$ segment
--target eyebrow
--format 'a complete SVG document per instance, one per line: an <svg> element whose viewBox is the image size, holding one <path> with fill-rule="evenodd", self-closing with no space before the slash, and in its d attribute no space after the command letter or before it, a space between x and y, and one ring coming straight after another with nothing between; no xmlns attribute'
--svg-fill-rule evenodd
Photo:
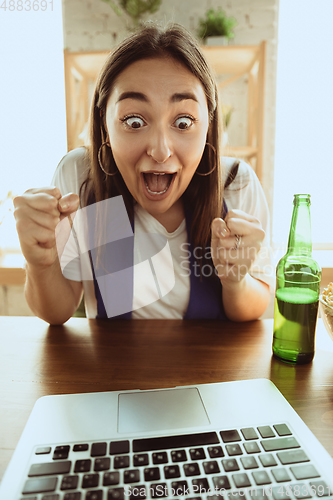
<svg viewBox="0 0 333 500"><path fill-rule="evenodd" d="M145 94L140 92L129 91L127 92L123 92L119 97L117 101L118 102L119 102L126 99L132 99L137 100L143 102L149 102L148 98ZM171 102L180 102L184 100L194 100L195 102L199 102L195 95L191 92L183 92L181 93L176 93L171 96L170 101Z"/></svg>

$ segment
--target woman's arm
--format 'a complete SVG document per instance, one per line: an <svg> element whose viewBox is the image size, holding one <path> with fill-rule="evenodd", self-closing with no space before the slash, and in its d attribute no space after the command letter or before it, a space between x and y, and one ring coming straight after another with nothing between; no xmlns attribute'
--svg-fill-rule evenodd
<svg viewBox="0 0 333 500"><path fill-rule="evenodd" d="M265 311L268 305L270 298L270 294L269 285L247 274L240 282L230 282L223 285L222 299L225 312L228 318L233 321L248 321L258 319Z"/></svg>
<svg viewBox="0 0 333 500"><path fill-rule="evenodd" d="M26 264L26 275L25 296L28 304L33 313L50 324L63 324L75 313L81 301L83 290L82 282L78 282L66 279L63 275L60 266L58 259L53 265L45 268L36 267Z"/></svg>
<svg viewBox="0 0 333 500"><path fill-rule="evenodd" d="M227 317L234 321L247 321L256 319L262 315L267 307L270 297L269 286L260 280L253 277L248 273L260 250L265 234L258 219L239 210L229 210L224 220L216 218L212 224L212 255L214 266L223 286L222 299Z"/></svg>
<svg viewBox="0 0 333 500"><path fill-rule="evenodd" d="M73 193L62 197L59 188L46 188L29 190L21 196L15 197L14 202L15 209L14 214L22 251L27 263L26 267L27 277L25 292L28 305L36 315L48 322L54 324L62 324L72 316L80 302L82 294L82 283L68 280L63 276L59 262L60 255L70 234L71 224L58 223L75 212L79 204L79 197ZM56 231L60 226L61 230L56 239Z"/></svg>

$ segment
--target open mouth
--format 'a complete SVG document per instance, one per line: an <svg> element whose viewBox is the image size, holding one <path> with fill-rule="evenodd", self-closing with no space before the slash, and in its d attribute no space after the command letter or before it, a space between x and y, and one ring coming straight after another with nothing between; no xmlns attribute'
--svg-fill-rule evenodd
<svg viewBox="0 0 333 500"><path fill-rule="evenodd" d="M149 172L143 173L143 177L146 188L149 194L154 195L161 195L167 192L171 184L173 179L176 174L175 173L171 173L159 172L161 173L153 172Z"/></svg>

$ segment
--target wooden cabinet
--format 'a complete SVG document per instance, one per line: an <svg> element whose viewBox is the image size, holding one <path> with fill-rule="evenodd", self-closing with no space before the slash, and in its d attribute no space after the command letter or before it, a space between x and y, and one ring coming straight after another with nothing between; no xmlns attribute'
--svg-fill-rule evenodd
<svg viewBox="0 0 333 500"><path fill-rule="evenodd" d="M237 80L246 76L247 94L247 109L244 118L247 124L247 137L246 144L241 146L234 145L226 147L222 154L244 159L251 164L260 180L262 176L264 121L265 65L265 55L266 43L262 41L261 45L251 46L203 47L204 52L212 67L219 81L219 88L222 93L226 86L230 86ZM68 151L85 144L90 110L90 105L97 76L109 52L82 52L74 53L64 50L65 64L66 106ZM237 108L237 101L231 104Z"/></svg>

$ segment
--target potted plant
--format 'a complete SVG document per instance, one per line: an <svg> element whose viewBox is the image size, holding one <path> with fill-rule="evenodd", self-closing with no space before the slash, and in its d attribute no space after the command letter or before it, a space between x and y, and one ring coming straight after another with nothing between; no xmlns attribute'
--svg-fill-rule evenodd
<svg viewBox="0 0 333 500"><path fill-rule="evenodd" d="M113 9L120 17L123 11L130 17L132 21L132 25L129 29L137 29L140 25L140 21L142 16L147 12L151 13L155 13L159 8L162 2L162 0L102 0L113 8Z"/></svg>
<svg viewBox="0 0 333 500"><path fill-rule="evenodd" d="M236 19L232 17L227 17L222 9L218 8L218 10L210 9L206 12L205 17L199 20L199 27L198 34L199 38L203 39L207 45L227 45L230 39L234 38L234 34L233 30L237 23Z"/></svg>

